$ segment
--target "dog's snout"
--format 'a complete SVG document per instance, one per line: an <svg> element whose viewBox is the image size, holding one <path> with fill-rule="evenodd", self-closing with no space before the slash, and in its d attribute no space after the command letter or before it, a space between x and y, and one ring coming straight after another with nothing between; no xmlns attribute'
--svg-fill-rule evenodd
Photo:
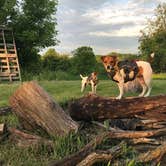
<svg viewBox="0 0 166 166"><path fill-rule="evenodd" d="M107 70L110 70L111 68L111 66L109 64L107 67Z"/></svg>

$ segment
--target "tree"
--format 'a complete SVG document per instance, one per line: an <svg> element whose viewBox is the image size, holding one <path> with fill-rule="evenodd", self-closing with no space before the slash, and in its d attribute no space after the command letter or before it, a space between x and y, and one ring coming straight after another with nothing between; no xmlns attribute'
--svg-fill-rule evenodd
<svg viewBox="0 0 166 166"><path fill-rule="evenodd" d="M57 33L56 26L56 20L55 16L56 12L57 0L23 0L15 2L17 0L8 0L4 1L4 0L0 3L2 3L6 11L8 11L8 7L10 10L10 17L6 14L7 15L3 14L3 18L1 22L5 22L7 26L13 28L18 53L20 62L21 62L21 67L26 68L24 67L33 63L35 64L36 63L33 58L34 54L38 55L37 54L40 49L43 48L53 45L56 45L58 41L57 41L56 37ZM10 2L10 7L6 5L8 1ZM13 15L11 14L14 13ZM26 57L28 56L29 58ZM31 65L34 66L36 65Z"/></svg>
<svg viewBox="0 0 166 166"><path fill-rule="evenodd" d="M96 66L97 62L92 48L91 47L83 46L81 47L80 47L73 51L73 57L71 61L72 65L72 70L74 74L88 74L96 70Z"/></svg>
<svg viewBox="0 0 166 166"><path fill-rule="evenodd" d="M57 53L55 49L50 48L43 56L42 59L43 66L46 70L55 71L61 70L63 71L67 71L70 67L70 63L69 59L67 55L61 55L58 53Z"/></svg>
<svg viewBox="0 0 166 166"><path fill-rule="evenodd" d="M12 16L16 14L15 8L13 7L15 7L17 3L16 2L18 1L14 0L1 0L0 3L0 25L7 25L9 21L10 21Z"/></svg>
<svg viewBox="0 0 166 166"><path fill-rule="evenodd" d="M147 25L146 29L142 30L142 34L139 40L140 44L139 48L144 58L148 59L148 56L153 52L155 52L155 55L154 60L152 64L152 66L155 72L165 72L166 70L166 46L165 48L166 44L166 3L164 3L159 5L155 11L155 20L153 17L153 20L149 20L147 23Z"/></svg>

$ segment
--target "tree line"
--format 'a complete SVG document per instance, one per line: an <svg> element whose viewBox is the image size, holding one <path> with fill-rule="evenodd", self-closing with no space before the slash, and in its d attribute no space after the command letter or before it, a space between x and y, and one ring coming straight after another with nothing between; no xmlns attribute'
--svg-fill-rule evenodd
<svg viewBox="0 0 166 166"><path fill-rule="evenodd" d="M23 77L27 79L35 75L39 75L40 79L41 77L47 78L50 74L50 78L55 78L58 74L60 78L72 78L76 77L80 73L84 74L88 74L95 70L99 71L101 74L105 75L104 69L100 61L100 56L94 54L92 47L83 46L76 49L72 52L72 56L66 55L61 55L54 50L50 48L43 56L39 55L39 51L44 48L57 45L59 41L57 39L57 27L56 12L58 4L58 0L37 0L39 1L24 0L20 1L16 0L0 0L0 25L4 25L8 27L13 29L14 34L16 43L19 60ZM155 55L152 65L154 72L166 72L166 2L158 5L154 12L154 16L153 19L147 21L147 25L145 29L141 30L141 35L139 39L139 56L131 54L109 53L112 54L116 54L122 59L132 58L135 59L143 59L147 60L153 51Z"/></svg>

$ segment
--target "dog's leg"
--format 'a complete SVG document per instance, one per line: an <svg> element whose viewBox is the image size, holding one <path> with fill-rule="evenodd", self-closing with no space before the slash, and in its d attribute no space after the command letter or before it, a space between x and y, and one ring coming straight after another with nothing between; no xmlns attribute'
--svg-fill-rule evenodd
<svg viewBox="0 0 166 166"><path fill-rule="evenodd" d="M147 86L144 84L140 85L142 86L142 91L139 95L139 97L143 97L147 89Z"/></svg>
<svg viewBox="0 0 166 166"><path fill-rule="evenodd" d="M119 96L116 97L116 99L121 99L123 97L124 91L124 83L122 82L120 83L118 83L119 91L120 91Z"/></svg>
<svg viewBox="0 0 166 166"><path fill-rule="evenodd" d="M85 88L85 84L82 80L81 91L82 92L83 92Z"/></svg>
<svg viewBox="0 0 166 166"><path fill-rule="evenodd" d="M144 96L144 97L148 97L150 95L152 87L148 87L148 91L147 92Z"/></svg>
<svg viewBox="0 0 166 166"><path fill-rule="evenodd" d="M97 85L95 85L94 88L94 93L96 94Z"/></svg>
<svg viewBox="0 0 166 166"><path fill-rule="evenodd" d="M142 87L142 91L139 95L139 97L143 97L147 89L147 85L146 85L143 77L139 77L138 80L140 84Z"/></svg>
<svg viewBox="0 0 166 166"><path fill-rule="evenodd" d="M92 93L95 93L95 86L93 82L91 82Z"/></svg>

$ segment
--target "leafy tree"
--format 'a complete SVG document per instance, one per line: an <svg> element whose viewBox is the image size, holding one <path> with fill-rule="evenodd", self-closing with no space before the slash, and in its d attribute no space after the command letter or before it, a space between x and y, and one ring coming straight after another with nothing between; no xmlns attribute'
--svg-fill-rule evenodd
<svg viewBox="0 0 166 166"><path fill-rule="evenodd" d="M60 55L60 54L55 51L57 50L50 48L52 49L50 49L43 55L42 60L43 66L46 70L55 71L61 70L64 71L68 71L68 70L70 67L70 63L69 59L67 55Z"/></svg>
<svg viewBox="0 0 166 166"><path fill-rule="evenodd" d="M17 2L17 0L0 0L0 25L7 25L9 21L10 21L12 16L16 14L15 8L14 7L16 6Z"/></svg>
<svg viewBox="0 0 166 166"><path fill-rule="evenodd" d="M74 74L88 74L96 70L96 64L97 64L95 56L92 48L91 47L83 46L81 47L80 47L73 51L73 58L71 60L72 66L72 70Z"/></svg>
<svg viewBox="0 0 166 166"><path fill-rule="evenodd" d="M37 54L40 49L43 48L53 45L56 45L58 41L57 41L56 37L57 33L56 28L56 19L55 17L57 4L57 0L6 0L2 0L0 3L4 5L3 6L4 11L10 11L8 15L8 12L4 13L0 18L1 19L1 23L6 23L7 26L13 28L15 38L20 62L22 66L25 70L27 65L31 65L31 67L35 67L35 63L34 55L38 56ZM1 6L0 9L2 8Z"/></svg>
<svg viewBox="0 0 166 166"><path fill-rule="evenodd" d="M155 52L155 55L154 60L152 64L152 66L155 72L165 72L166 70L166 29L166 3L164 3L159 5L155 11L155 19L151 20L148 21L146 29L142 30L142 34L139 40L140 41L140 45L139 48L143 57L148 60L148 56L153 52Z"/></svg>

